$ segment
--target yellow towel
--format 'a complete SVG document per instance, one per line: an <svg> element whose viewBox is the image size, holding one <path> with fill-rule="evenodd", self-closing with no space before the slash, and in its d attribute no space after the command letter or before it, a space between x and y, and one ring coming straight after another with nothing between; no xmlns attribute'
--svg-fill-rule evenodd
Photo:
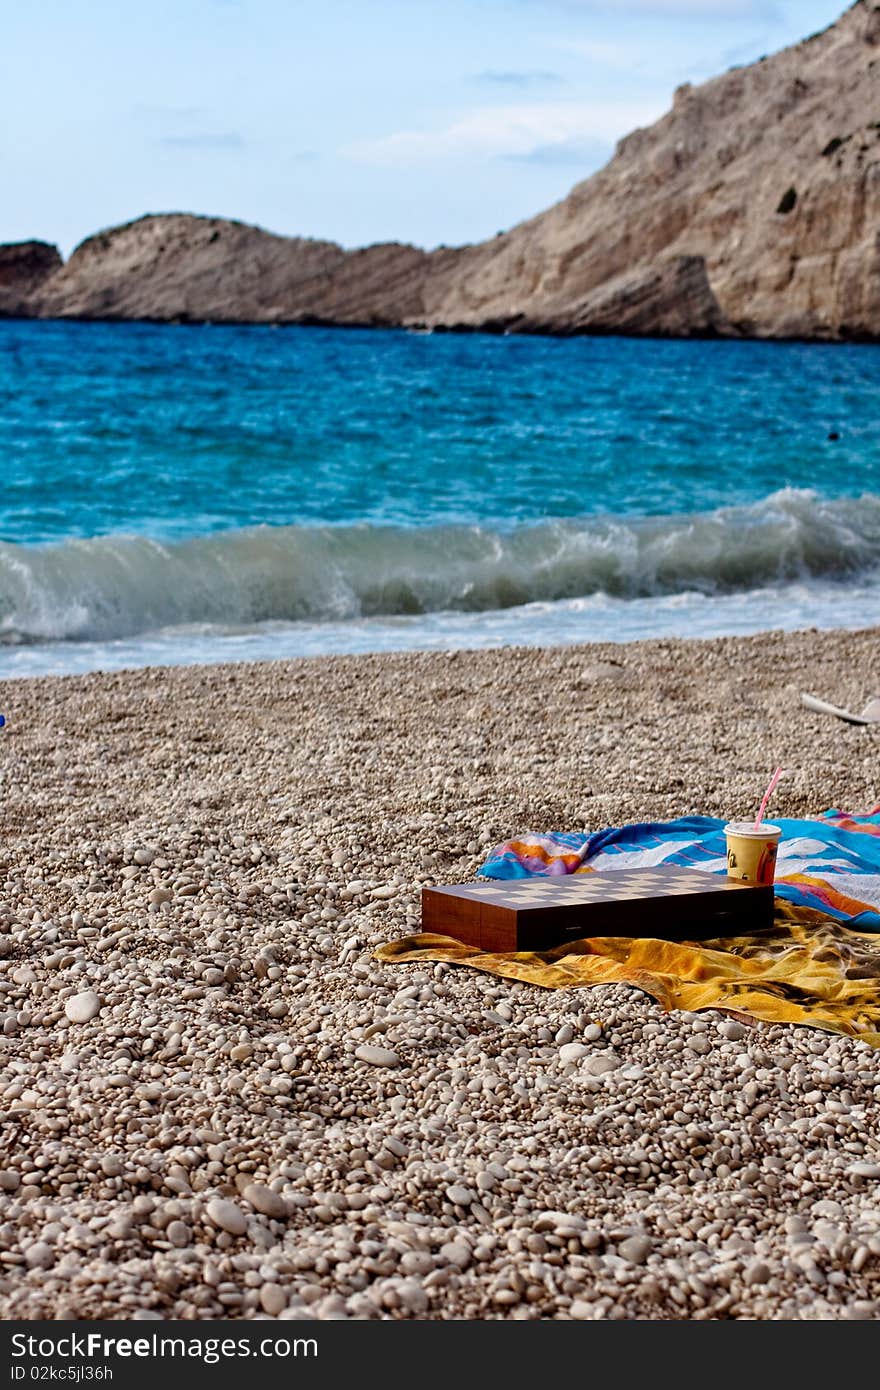
<svg viewBox="0 0 880 1390"><path fill-rule="evenodd" d="M665 1010L719 1009L741 1013L766 1022L803 1024L854 1037L880 1048L880 937L850 931L820 914L777 901L776 924L771 932L699 943L613 937L587 938L541 952L486 953L442 935L420 934L386 944L375 953L382 962L440 961L471 966L487 973L553 989L620 983L631 984L655 998Z"/></svg>

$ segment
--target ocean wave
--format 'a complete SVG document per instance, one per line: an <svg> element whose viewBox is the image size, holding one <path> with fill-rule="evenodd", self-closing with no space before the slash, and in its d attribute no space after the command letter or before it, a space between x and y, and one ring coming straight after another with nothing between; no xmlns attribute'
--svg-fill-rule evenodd
<svg viewBox="0 0 880 1390"><path fill-rule="evenodd" d="M853 578L880 570L880 495L828 500L808 490L784 489L755 504L695 514L637 518L591 517L545 522L502 531L476 525L411 528L366 525L258 527L171 542L127 535L72 540L40 547L0 543L0 642L105 641L193 623L245 628L265 621L338 621L352 618L498 610L532 602L578 598L601 593L624 599L685 593L722 594L793 581Z"/></svg>

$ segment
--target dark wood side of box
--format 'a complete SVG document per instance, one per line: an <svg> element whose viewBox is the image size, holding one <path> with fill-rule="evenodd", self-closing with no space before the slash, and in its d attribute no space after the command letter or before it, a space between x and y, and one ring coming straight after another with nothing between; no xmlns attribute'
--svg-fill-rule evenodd
<svg viewBox="0 0 880 1390"><path fill-rule="evenodd" d="M620 901L596 902L542 910L525 909L516 914L516 944L506 949L539 950L584 937L616 936L638 938L651 937L672 940L706 940L772 927L774 904L772 888L751 887L737 892L681 894Z"/></svg>
<svg viewBox="0 0 880 1390"><path fill-rule="evenodd" d="M618 936L705 940L758 930L772 926L774 903L772 887L742 887L736 891L670 895L634 900L582 903L541 908L511 907L427 888L422 893L422 931L447 935L486 951L541 950L583 937Z"/></svg>

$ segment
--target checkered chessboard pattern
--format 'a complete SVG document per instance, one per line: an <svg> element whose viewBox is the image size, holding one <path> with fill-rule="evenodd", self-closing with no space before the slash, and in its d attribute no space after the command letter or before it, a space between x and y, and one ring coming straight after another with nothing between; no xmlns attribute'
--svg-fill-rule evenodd
<svg viewBox="0 0 880 1390"><path fill-rule="evenodd" d="M623 901L711 892L726 888L728 881L712 874L695 870L658 867L602 873L577 874L564 878L539 878L478 883L457 888L469 897L517 910L570 906L581 903Z"/></svg>

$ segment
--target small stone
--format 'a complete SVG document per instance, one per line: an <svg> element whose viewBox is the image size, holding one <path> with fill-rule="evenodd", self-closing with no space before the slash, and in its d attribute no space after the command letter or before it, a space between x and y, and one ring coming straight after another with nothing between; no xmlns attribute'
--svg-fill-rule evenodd
<svg viewBox="0 0 880 1390"><path fill-rule="evenodd" d="M447 1190L447 1196L451 1202L461 1206L467 1206L475 1201L475 1196L471 1189L461 1184L453 1184Z"/></svg>
<svg viewBox="0 0 880 1390"><path fill-rule="evenodd" d="M428 1251L417 1250L415 1251L407 1251L402 1254L400 1261L401 1270L408 1275L425 1276L431 1273L434 1267L434 1258Z"/></svg>
<svg viewBox="0 0 880 1390"><path fill-rule="evenodd" d="M106 1176L115 1177L120 1175L123 1171L123 1162L120 1156L116 1154L106 1154L101 1158L100 1163L102 1171Z"/></svg>
<svg viewBox="0 0 880 1390"><path fill-rule="evenodd" d="M749 1287L761 1284L766 1284L769 1280L771 1276L771 1272L767 1264L761 1260L754 1260L746 1268L743 1276L745 1284Z"/></svg>
<svg viewBox="0 0 880 1390"><path fill-rule="evenodd" d="M617 1248L617 1253L624 1259L633 1264L640 1265L645 1263L652 1249L652 1240L646 1236L634 1235L623 1240Z"/></svg>
<svg viewBox="0 0 880 1390"><path fill-rule="evenodd" d="M91 1021L98 1013L102 1006L102 1001L98 994L91 990L85 990L65 1000L65 1013L69 1021L82 1024Z"/></svg>
<svg viewBox="0 0 880 1390"><path fill-rule="evenodd" d="M329 1294L314 1305L314 1315L320 1320L343 1320L348 1318L348 1312L344 1299L338 1294Z"/></svg>
<svg viewBox="0 0 880 1390"><path fill-rule="evenodd" d="M588 1058L584 1063L584 1069L589 1075L598 1076L615 1071L621 1066L621 1059L612 1053L598 1053Z"/></svg>
<svg viewBox="0 0 880 1390"><path fill-rule="evenodd" d="M288 1300L287 1295L283 1288L276 1283L265 1283L260 1290L260 1302L265 1314L276 1318L287 1306Z"/></svg>
<svg viewBox="0 0 880 1390"><path fill-rule="evenodd" d="M536 1232L551 1231L568 1235L579 1234L585 1224L583 1218L574 1213L560 1211L546 1210L535 1215L533 1224Z"/></svg>
<svg viewBox="0 0 880 1390"><path fill-rule="evenodd" d="M8 1192L13 1192L17 1190L20 1184L20 1178L19 1174L11 1170L0 1170L0 1190Z"/></svg>
<svg viewBox="0 0 880 1390"><path fill-rule="evenodd" d="M359 1060L373 1066L390 1068L400 1066L400 1059L397 1053L389 1049L363 1044L356 1048L354 1056Z"/></svg>
<svg viewBox="0 0 880 1390"><path fill-rule="evenodd" d="M470 1264L472 1256L469 1246L463 1241L451 1241L440 1247L440 1257L447 1263L452 1264L463 1270Z"/></svg>
<svg viewBox="0 0 880 1390"><path fill-rule="evenodd" d="M846 1308L844 1316L849 1320L874 1320L878 1306L876 1302L869 1300L856 1300Z"/></svg>
<svg viewBox="0 0 880 1390"><path fill-rule="evenodd" d="M165 1232L166 1237L171 1244L177 1248L184 1248L189 1245L191 1236L188 1226L181 1220L173 1220L168 1225Z"/></svg>
<svg viewBox="0 0 880 1390"><path fill-rule="evenodd" d="M865 1179L880 1179L880 1164L876 1164L863 1161L859 1161L850 1165L847 1170L849 1175Z"/></svg>
<svg viewBox="0 0 880 1390"><path fill-rule="evenodd" d="M602 1035L602 1029L599 1024L593 1023L588 1025L583 1031L583 1036L586 1042L594 1042L599 1040Z"/></svg>
<svg viewBox="0 0 880 1390"><path fill-rule="evenodd" d="M226 1199L214 1198L207 1204L206 1213L212 1224L232 1235L243 1235L247 1228L247 1220L244 1214L236 1204Z"/></svg>
<svg viewBox="0 0 880 1390"><path fill-rule="evenodd" d="M726 1019L719 1026L720 1033L729 1041L741 1041L746 1035L746 1028L740 1023L732 1019Z"/></svg>
<svg viewBox="0 0 880 1390"><path fill-rule="evenodd" d="M399 1300L407 1311L417 1315L423 1314L428 1308L428 1297L421 1285L413 1279L404 1279L397 1286L397 1292Z"/></svg>
<svg viewBox="0 0 880 1390"><path fill-rule="evenodd" d="M44 1269L49 1268L54 1262L54 1254L50 1246L45 1242L38 1241L26 1247L24 1254L25 1261L28 1267Z"/></svg>
<svg viewBox="0 0 880 1390"><path fill-rule="evenodd" d="M288 1213L287 1203L280 1195L271 1188L262 1184L250 1184L244 1188L242 1195L257 1211L271 1218L279 1219L285 1217Z"/></svg>
<svg viewBox="0 0 880 1390"><path fill-rule="evenodd" d="M578 1320L588 1320L593 1319L595 1310L593 1305L582 1300L576 1299L572 1303L569 1312L572 1318Z"/></svg>
<svg viewBox="0 0 880 1390"><path fill-rule="evenodd" d="M584 1056L588 1055L589 1050L584 1044L576 1042L568 1042L561 1046L559 1050L560 1061L564 1064L574 1063L580 1061Z"/></svg>

